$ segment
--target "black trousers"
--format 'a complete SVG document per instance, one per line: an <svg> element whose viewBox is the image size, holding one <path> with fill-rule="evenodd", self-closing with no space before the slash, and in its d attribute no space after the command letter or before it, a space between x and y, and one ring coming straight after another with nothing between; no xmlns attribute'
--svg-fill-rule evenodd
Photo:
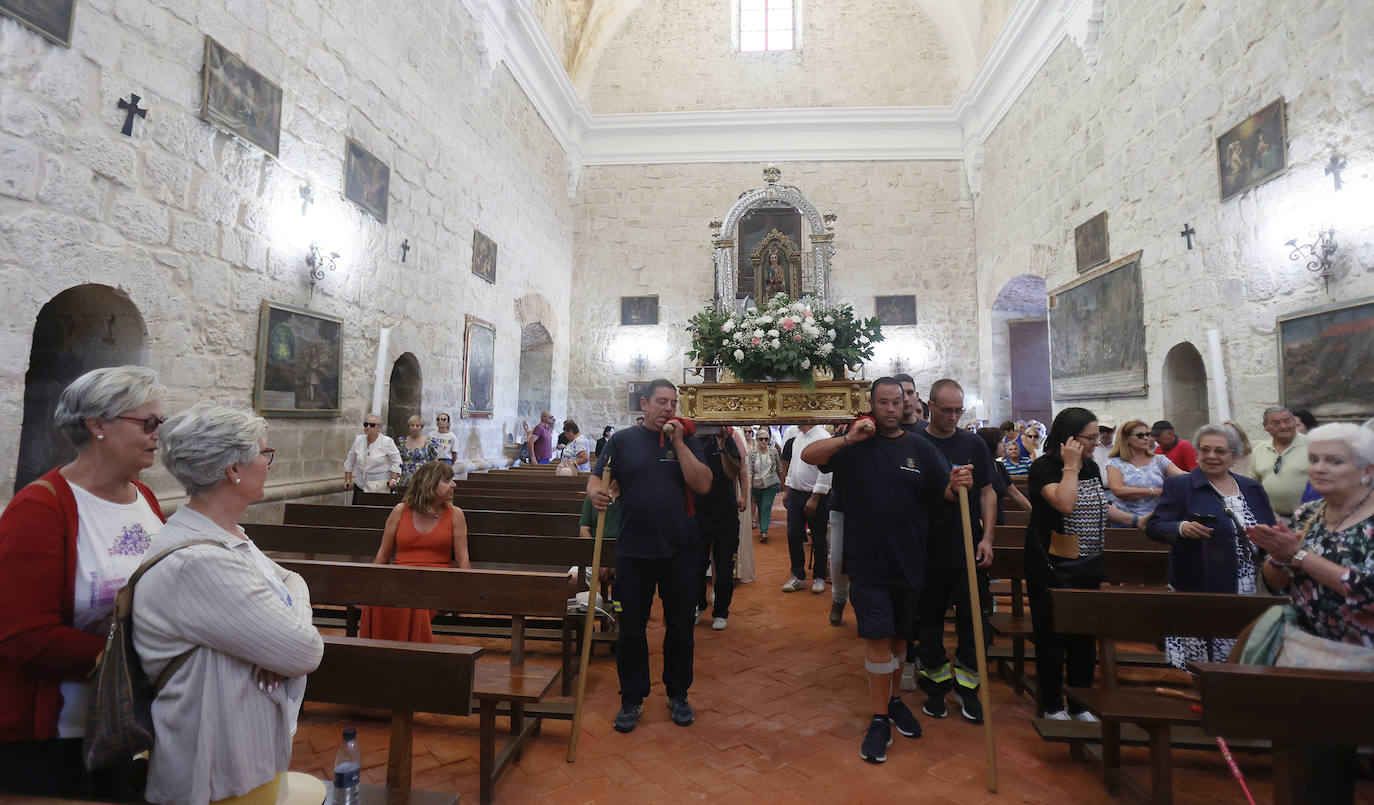
<svg viewBox="0 0 1374 805"><path fill-rule="evenodd" d="M704 611L708 603L706 596L706 570L714 562L715 568L713 578L715 596L712 617L728 618L730 605L733 596L735 560L739 549L739 519L737 515L727 518L715 517L708 519L702 518L698 519L699 537L699 553L697 597L697 608Z"/></svg>
<svg viewBox="0 0 1374 805"><path fill-rule="evenodd" d="M75 799L142 803L147 773L147 760L131 761L93 772L86 771L82 759L82 738L68 738L36 741L0 742L0 793Z"/></svg>
<svg viewBox="0 0 1374 805"><path fill-rule="evenodd" d="M1063 689L1066 666L1069 686L1087 688L1092 686L1096 663L1096 644L1094 636L1083 634L1064 634L1055 632L1050 586L1037 574L1028 573L1026 578L1028 601L1031 607L1036 657L1038 704L1044 713L1059 711L1065 708ZM1098 589L1101 585L1093 585L1088 589Z"/></svg>
<svg viewBox="0 0 1374 805"><path fill-rule="evenodd" d="M787 537L792 576L799 579L805 579L807 570L804 544L806 529L810 528L813 546L811 571L813 578L826 580L828 573L827 533L829 509L829 493L820 497L814 513L808 517L805 513L805 505L812 493L789 488L783 501L787 515Z"/></svg>
<svg viewBox="0 0 1374 805"><path fill-rule="evenodd" d="M956 681L962 690L973 691L977 689L976 647L973 627L971 598L969 593L966 569L960 568L928 567L917 610L917 637L916 658L920 663L919 687L929 696L944 696ZM950 666L944 643L945 613L952 601L954 606L957 641L954 662L955 667Z"/></svg>
<svg viewBox="0 0 1374 805"><path fill-rule="evenodd" d="M662 680L668 696L684 696L693 682L694 618L698 561L695 545L666 558L647 559L616 556L615 598L621 603L620 633L617 662L622 705L637 705L648 695L650 688L648 647L646 633L654 592L657 587L662 604L665 628L663 647L664 663Z"/></svg>

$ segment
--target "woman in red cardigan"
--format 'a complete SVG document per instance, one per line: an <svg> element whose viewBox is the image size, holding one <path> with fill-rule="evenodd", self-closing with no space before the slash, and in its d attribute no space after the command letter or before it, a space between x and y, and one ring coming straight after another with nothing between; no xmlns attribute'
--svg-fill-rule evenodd
<svg viewBox="0 0 1374 805"><path fill-rule="evenodd" d="M54 796L141 800L141 786L131 779L132 770L119 768L88 775L80 759L89 689L88 678L103 648L116 592L139 565L163 519L156 497L135 478L155 460L165 392L151 368L123 366L95 370L82 375L62 393L53 420L77 448L77 459L19 490L0 517L0 791Z"/></svg>

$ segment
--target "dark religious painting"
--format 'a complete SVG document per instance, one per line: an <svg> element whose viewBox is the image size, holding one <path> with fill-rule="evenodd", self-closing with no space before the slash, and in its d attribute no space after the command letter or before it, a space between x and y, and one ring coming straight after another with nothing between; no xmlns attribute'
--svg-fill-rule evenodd
<svg viewBox="0 0 1374 805"><path fill-rule="evenodd" d="M1305 311L1278 318L1278 354L1281 404L1291 409L1308 409L1321 421L1362 421L1374 415L1374 296L1359 300Z"/></svg>
<svg viewBox="0 0 1374 805"><path fill-rule="evenodd" d="M496 334L494 325L470 315L466 315L464 341L464 389L461 416L465 418L491 418L494 411L494 347Z"/></svg>
<svg viewBox="0 0 1374 805"><path fill-rule="evenodd" d="M777 207L755 208L742 216L738 225L737 251L737 285L734 298L741 299L748 297L758 300L761 286L766 289L769 283L761 281L761 273L770 263L770 258L765 253L757 268L750 258L767 237L776 230L786 238L786 248L776 253L779 258L785 257L788 252L798 253L802 242L803 221L800 212L788 204ZM792 287L790 295L795 298L808 289ZM773 270L785 281L790 272ZM789 266L799 278L801 273L798 266Z"/></svg>
<svg viewBox="0 0 1374 805"><path fill-rule="evenodd" d="M916 325L916 307L914 295L898 295L896 296L875 296L875 314L882 326L903 325Z"/></svg>
<svg viewBox="0 0 1374 805"><path fill-rule="evenodd" d="M627 297L621 297L621 326L646 325L656 325L659 321L659 313L658 308L659 296Z"/></svg>
<svg viewBox="0 0 1374 805"><path fill-rule="evenodd" d="M645 381L633 381L628 383L627 402L627 411L632 414L638 414L642 412L641 399L647 392L649 382Z"/></svg>
<svg viewBox="0 0 1374 805"><path fill-rule="evenodd" d="M342 319L304 309L263 301L261 307L257 354L257 370L253 401L255 410L265 416L288 417L334 417L340 414L340 382L342 367Z"/></svg>
<svg viewBox="0 0 1374 805"><path fill-rule="evenodd" d="M1109 247L1107 219L1107 211L1102 211L1074 229L1074 235L1077 271L1082 273L1109 262Z"/></svg>
<svg viewBox="0 0 1374 805"><path fill-rule="evenodd" d="M11 17L54 43L69 47L74 13L75 0L0 0L0 13Z"/></svg>
<svg viewBox="0 0 1374 805"><path fill-rule="evenodd" d="M241 59L207 35L205 42L205 65L203 79L202 114L204 118L257 145L273 156L277 155L279 146L282 91L278 86L245 64Z"/></svg>
<svg viewBox="0 0 1374 805"><path fill-rule="evenodd" d="M345 194L348 199L356 203L380 222L385 223L387 219L389 192L389 166L370 153L350 138L346 143Z"/></svg>
<svg viewBox="0 0 1374 805"><path fill-rule="evenodd" d="M1142 303L1140 261L1141 251L1132 254L1051 291L1048 315L1052 388L1054 400L1097 399L1146 395L1147 391L1144 317Z"/></svg>
<svg viewBox="0 0 1374 805"><path fill-rule="evenodd" d="M1217 138L1217 151L1221 200L1226 199L1282 173L1286 168L1286 129L1284 100L1281 97Z"/></svg>
<svg viewBox="0 0 1374 805"><path fill-rule="evenodd" d="M496 283L497 253L497 245L494 241L479 230L474 228L471 272L492 284Z"/></svg>

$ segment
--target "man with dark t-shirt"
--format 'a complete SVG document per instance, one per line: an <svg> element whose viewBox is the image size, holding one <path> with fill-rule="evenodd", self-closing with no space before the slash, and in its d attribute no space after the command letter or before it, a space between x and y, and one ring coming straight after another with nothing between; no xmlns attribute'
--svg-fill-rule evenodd
<svg viewBox="0 0 1374 805"><path fill-rule="evenodd" d="M843 478L845 527L842 564L850 579L849 601L855 611L859 636L866 641L865 661L874 713L861 747L861 758L872 763L884 763L893 725L905 737L919 737L920 724L898 695L896 682L925 570L928 510L939 500L957 500L956 487L972 485L972 474L966 466L950 470L943 456L926 440L900 428L903 394L899 382L886 377L875 380L869 392L873 416L860 418L845 434L806 446L801 457Z"/></svg>
<svg viewBox="0 0 1374 805"><path fill-rule="evenodd" d="M623 706L613 721L617 732L634 730L650 687L646 629L656 585L663 605L665 629L663 681L673 722L681 727L692 723L694 715L686 697L693 678L693 630L697 559L697 535L690 511L693 493L706 494L711 488L711 471L704 463L700 441L684 433L684 423L674 420L678 399L674 385L666 379L654 379L641 399L645 423L613 433L588 480L587 494L596 510L606 510L611 496L601 483L601 475L609 463L611 478L619 483L620 532L616 547L615 596L622 606L617 664Z"/></svg>
<svg viewBox="0 0 1374 805"><path fill-rule="evenodd" d="M953 683L962 704L962 716L973 724L982 722L982 712L977 693L978 683L972 600L968 586L960 505L941 501L931 507L926 580L922 587L917 612L917 658L919 665L919 683L927 698L922 710L934 719L947 716L946 697ZM973 487L969 502L969 517L979 542L975 545L975 559L980 567L988 567L992 562L997 497L993 482L993 462L983 438L957 425L964 411L963 390L952 378L935 381L930 392L931 420L919 434L937 448L952 465L972 467ZM944 615L952 601L955 606L957 645L952 668L943 643Z"/></svg>
<svg viewBox="0 0 1374 805"><path fill-rule="evenodd" d="M915 382L911 375L903 373L893 376L901 385L903 392L903 408L901 422L901 427L908 432L917 432L926 421L922 418L928 415L919 394L916 390Z"/></svg>
<svg viewBox="0 0 1374 805"><path fill-rule="evenodd" d="M721 434L702 438L705 462L712 474L710 492L695 497L695 517L700 550L697 580L697 611L704 612L707 606L706 577L707 568L714 562L713 580L714 598L712 629L720 630L726 629L733 594L735 559L740 544L739 515L748 503L748 490L743 487L744 474L740 470L741 457L730 428L723 428Z"/></svg>

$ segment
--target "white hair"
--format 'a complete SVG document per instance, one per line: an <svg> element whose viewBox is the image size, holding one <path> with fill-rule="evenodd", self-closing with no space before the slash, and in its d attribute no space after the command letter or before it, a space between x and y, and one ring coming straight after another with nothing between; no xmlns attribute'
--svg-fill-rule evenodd
<svg viewBox="0 0 1374 805"><path fill-rule="evenodd" d="M1362 468L1374 464L1374 430L1351 423L1331 423L1312 429L1308 434L1309 444L1315 442L1340 442L1348 445L1356 463Z"/></svg>
<svg viewBox="0 0 1374 805"><path fill-rule="evenodd" d="M187 410L169 418L160 431L160 442L164 465L192 497L205 494L226 478L223 471L232 464L255 461L259 451L259 440L267 428L267 421L248 410L214 403L200 403Z"/></svg>
<svg viewBox="0 0 1374 805"><path fill-rule="evenodd" d="M1196 431L1192 442L1194 446L1199 446L1204 436L1218 435L1225 439L1229 450L1236 456L1242 456L1244 452L1244 445L1238 432L1231 426L1224 424L1205 424Z"/></svg>
<svg viewBox="0 0 1374 805"><path fill-rule="evenodd" d="M92 370L75 379L61 394L54 415L54 424L79 448L91 439L92 435L84 420L92 418L111 419L165 396L166 388L158 383L157 373L150 368L133 365L125 365Z"/></svg>

